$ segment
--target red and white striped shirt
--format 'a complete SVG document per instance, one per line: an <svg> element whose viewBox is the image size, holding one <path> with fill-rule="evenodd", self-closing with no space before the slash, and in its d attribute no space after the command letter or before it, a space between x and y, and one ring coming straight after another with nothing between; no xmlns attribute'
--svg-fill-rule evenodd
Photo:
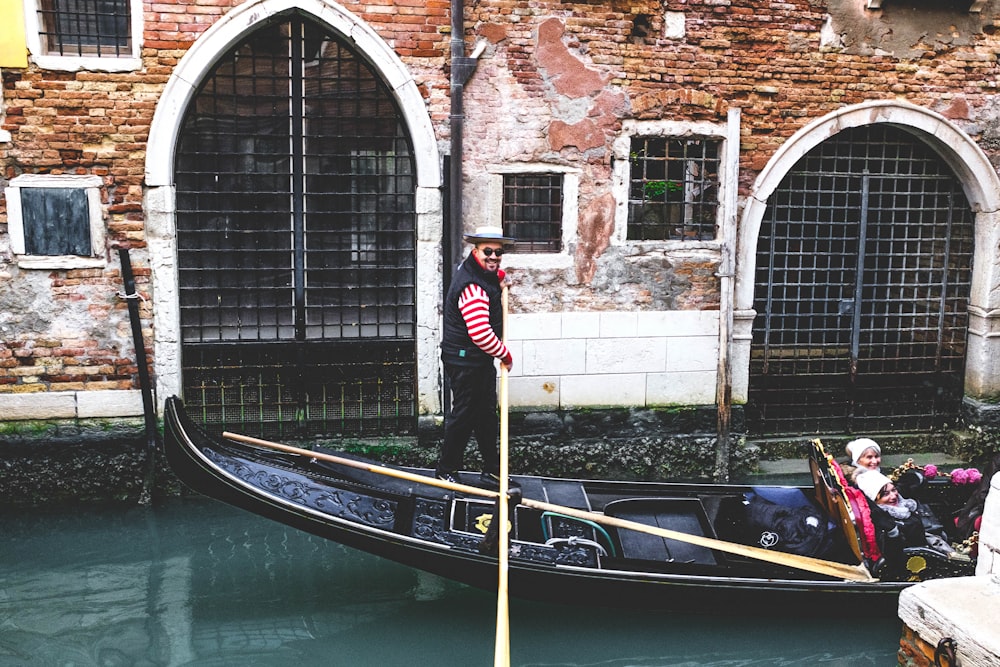
<svg viewBox="0 0 1000 667"><path fill-rule="evenodd" d="M495 333L490 325L489 316L489 298L485 291L478 285L472 283L465 288L458 299L458 306L466 325L470 338L484 353L502 360L509 360L510 354L505 344Z"/></svg>

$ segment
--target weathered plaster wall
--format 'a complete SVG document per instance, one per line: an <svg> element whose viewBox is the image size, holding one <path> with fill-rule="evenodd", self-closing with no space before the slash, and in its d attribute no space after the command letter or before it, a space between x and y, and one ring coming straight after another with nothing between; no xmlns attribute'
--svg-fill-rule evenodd
<svg viewBox="0 0 1000 667"><path fill-rule="evenodd" d="M900 59L919 59L929 56L944 55L960 47L975 46L978 37L985 32L993 33L994 28L982 14L969 12L970 2L963 0L883 0L879 9L867 9L864 0L834 0L828 3L830 37L827 46L840 47L845 54L868 56L889 56Z"/></svg>
<svg viewBox="0 0 1000 667"><path fill-rule="evenodd" d="M126 301L119 296L123 291L118 270L86 269L62 271L22 270L11 264L0 286L0 399L0 416L7 419L32 419L50 417L128 416L142 414L141 398L133 383L137 365ZM140 310L148 321L151 314L149 303L142 303ZM148 284L148 270L141 270L137 282ZM152 333L147 329L143 335L148 338Z"/></svg>

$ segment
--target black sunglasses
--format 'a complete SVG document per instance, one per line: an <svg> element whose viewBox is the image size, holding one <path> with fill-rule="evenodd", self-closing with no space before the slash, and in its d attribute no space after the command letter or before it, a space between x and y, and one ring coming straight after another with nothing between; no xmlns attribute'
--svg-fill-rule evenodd
<svg viewBox="0 0 1000 667"><path fill-rule="evenodd" d="M486 257L490 257L494 255L499 258L504 254L504 250L501 248L496 249L488 247L481 249L482 254Z"/></svg>

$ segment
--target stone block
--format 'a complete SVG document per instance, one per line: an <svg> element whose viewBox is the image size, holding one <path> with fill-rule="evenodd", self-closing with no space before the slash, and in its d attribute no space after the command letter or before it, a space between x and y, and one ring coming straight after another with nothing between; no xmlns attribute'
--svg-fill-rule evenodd
<svg viewBox="0 0 1000 667"><path fill-rule="evenodd" d="M637 324L637 335L642 336L717 336L719 323L719 311L658 311L638 313Z"/></svg>
<svg viewBox="0 0 1000 667"><path fill-rule="evenodd" d="M996 619L1000 614L1000 580L996 575L939 579L918 583L903 590L899 597L898 616L906 628L927 645L936 647L941 639L952 638L956 647L956 665L981 666L1000 664L1000 635L996 631Z"/></svg>
<svg viewBox="0 0 1000 667"><path fill-rule="evenodd" d="M522 341L522 352L523 360L521 370L522 374L531 376L544 375L568 375L581 374L586 371L587 357L587 340L544 340L528 341Z"/></svg>
<svg viewBox="0 0 1000 667"><path fill-rule="evenodd" d="M558 313L533 313L531 314L510 314L508 322L508 339L515 340L560 339L562 329L562 315Z"/></svg>
<svg viewBox="0 0 1000 667"><path fill-rule="evenodd" d="M562 322L562 338L595 338L600 335L601 325L601 312L566 312L561 314Z"/></svg>
<svg viewBox="0 0 1000 667"><path fill-rule="evenodd" d="M683 372L652 373L647 376L647 384L646 399L648 405L709 405L715 403L716 385L716 373L712 371L691 371Z"/></svg>
<svg viewBox="0 0 1000 667"><path fill-rule="evenodd" d="M638 312L617 311L619 312L604 312L600 313L600 331L599 336L603 338L624 338L638 336Z"/></svg>
<svg viewBox="0 0 1000 667"><path fill-rule="evenodd" d="M663 372L667 367L667 344L665 338L633 338L604 338L587 340L586 353L586 370L587 374Z"/></svg>
<svg viewBox="0 0 1000 667"><path fill-rule="evenodd" d="M683 337L677 338L671 337L666 343L666 371L699 371L716 370L718 362L718 337Z"/></svg>
<svg viewBox="0 0 1000 667"><path fill-rule="evenodd" d="M626 374L582 375L563 377L560 384L561 408L584 407L621 407L645 405L646 374L638 373Z"/></svg>
<svg viewBox="0 0 1000 667"><path fill-rule="evenodd" d="M140 390L105 390L101 391L86 391L77 393L77 417L82 418L117 417L138 416L143 415L142 394Z"/></svg>
<svg viewBox="0 0 1000 667"><path fill-rule="evenodd" d="M76 396L74 392L57 392L51 393L0 394L0 420L5 421L31 420L71 418L76 417Z"/></svg>
<svg viewBox="0 0 1000 667"><path fill-rule="evenodd" d="M512 407L523 407L555 409L560 406L560 378L556 376L545 376L515 377L509 378L509 402Z"/></svg>

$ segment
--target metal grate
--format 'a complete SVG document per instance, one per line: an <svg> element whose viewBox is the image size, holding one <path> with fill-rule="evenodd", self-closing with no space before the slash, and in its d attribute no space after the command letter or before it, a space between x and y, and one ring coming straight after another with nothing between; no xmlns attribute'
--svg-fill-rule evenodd
<svg viewBox="0 0 1000 667"><path fill-rule="evenodd" d="M188 404L189 411L204 422L260 437L368 437L411 433L415 418L413 345L387 342L359 344L311 343L300 347L272 343L229 345L185 345L185 393L196 398Z"/></svg>
<svg viewBox="0 0 1000 667"><path fill-rule="evenodd" d="M293 421L309 433L329 433L340 414L339 434L370 434L375 427L385 434L415 432L415 260L416 256L414 160L402 120L389 90L347 43L294 14L280 21L257 32L222 58L200 88L184 120L177 157L178 257L186 403L202 407L205 419L247 424L245 416L286 425ZM209 379L212 358L220 362L218 386ZM247 411L233 410L245 400ZM383 358L392 349L391 364Z"/></svg>
<svg viewBox="0 0 1000 667"><path fill-rule="evenodd" d="M720 141L700 138L633 137L631 141L630 162L629 215L627 235L628 240L685 240L714 239L716 235L719 188L719 159Z"/></svg>
<svg viewBox="0 0 1000 667"><path fill-rule="evenodd" d="M884 124L843 131L802 158L771 197L758 241L754 326L747 411L749 428L759 434L782 434L932 430L955 422L962 398L974 227L970 207L955 177L940 157L905 131Z"/></svg>
<svg viewBox="0 0 1000 667"><path fill-rule="evenodd" d="M48 54L56 55L117 57L131 55L130 22L130 0L40 0L38 12L40 36Z"/></svg>
<svg viewBox="0 0 1000 667"><path fill-rule="evenodd" d="M527 252L560 252L562 244L562 176L558 174L506 174L503 178L503 222L505 234L517 239L513 250Z"/></svg>

